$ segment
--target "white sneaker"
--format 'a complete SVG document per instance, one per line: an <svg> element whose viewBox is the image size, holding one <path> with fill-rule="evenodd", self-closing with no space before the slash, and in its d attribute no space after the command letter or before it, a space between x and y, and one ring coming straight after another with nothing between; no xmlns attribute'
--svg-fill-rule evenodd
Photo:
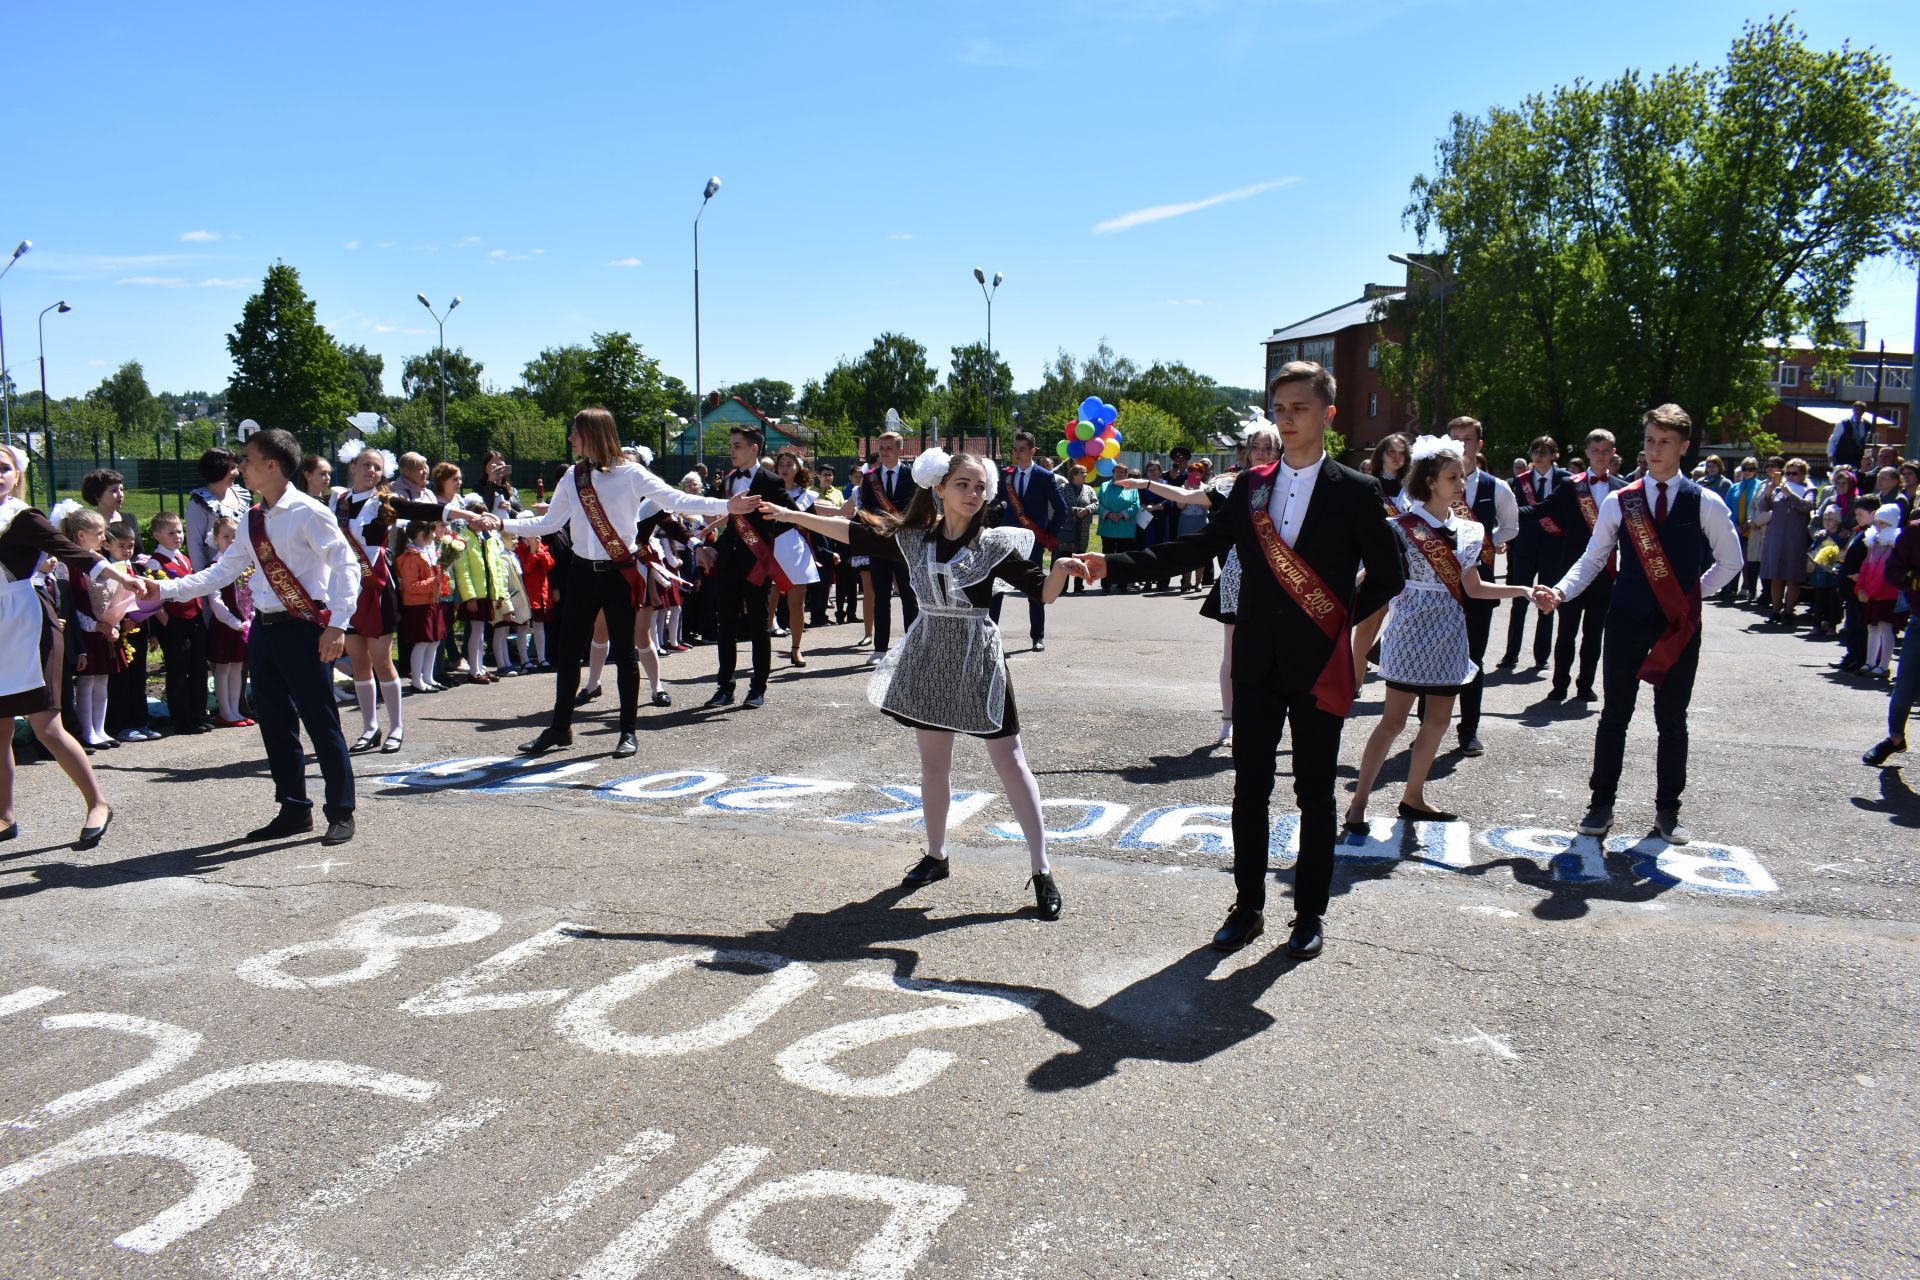
<svg viewBox="0 0 1920 1280"><path fill-rule="evenodd" d="M1219 745L1230 745L1232 741L1232 720L1228 718L1222 718L1218 741Z"/></svg>

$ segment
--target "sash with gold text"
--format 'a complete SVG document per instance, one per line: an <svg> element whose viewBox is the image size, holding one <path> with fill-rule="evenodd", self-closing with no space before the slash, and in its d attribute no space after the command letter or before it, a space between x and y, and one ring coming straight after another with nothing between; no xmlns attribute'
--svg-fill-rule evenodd
<svg viewBox="0 0 1920 1280"><path fill-rule="evenodd" d="M1637 672L1638 678L1658 687L1699 632L1701 608L1698 582L1681 585L1666 553L1648 505L1643 480L1636 480L1618 493L1623 534L1636 553L1656 601L1668 624Z"/></svg>
<svg viewBox="0 0 1920 1280"><path fill-rule="evenodd" d="M879 473L876 469L865 477L863 482L877 504L889 514L896 517L900 516L900 511L896 504L887 496L879 479Z"/></svg>
<svg viewBox="0 0 1920 1280"><path fill-rule="evenodd" d="M1460 567L1454 549L1417 513L1409 512L1396 517L1396 521L1412 544L1423 554L1436 576L1447 589L1456 602L1464 606L1465 597Z"/></svg>
<svg viewBox="0 0 1920 1280"><path fill-rule="evenodd" d="M1037 541L1048 550L1055 550L1058 542L1053 535L1040 527L1038 523L1027 515L1015 484L1016 474L1012 468L1005 473L1007 498L1016 519L1022 527L1034 533Z"/></svg>
<svg viewBox="0 0 1920 1280"><path fill-rule="evenodd" d="M280 558L267 537L265 508L255 503L248 512L248 535L253 552L262 574L287 612L294 617L324 628L331 626L329 611L317 604L285 562Z"/></svg>
<svg viewBox="0 0 1920 1280"><path fill-rule="evenodd" d="M1249 517L1264 560L1285 593L1333 643L1332 653L1311 689L1317 706L1328 713L1345 718L1349 711L1357 689L1350 646L1348 609L1305 559L1283 542L1267 509L1279 463L1251 469L1252 489L1249 496Z"/></svg>
<svg viewBox="0 0 1920 1280"><path fill-rule="evenodd" d="M1494 548L1490 529L1487 529L1483 538L1479 559L1479 564L1483 569L1492 565L1494 558ZM1479 524L1477 516L1463 500L1453 505L1452 511L1455 516Z"/></svg>
<svg viewBox="0 0 1920 1280"><path fill-rule="evenodd" d="M1598 506L1593 494L1589 473L1582 473L1574 482L1575 494L1590 537L1597 523ZM1610 577L1617 576L1617 553L1610 553L1607 564L1607 571Z"/></svg>
<svg viewBox="0 0 1920 1280"><path fill-rule="evenodd" d="M644 580L637 564L623 537L617 533L592 484L592 463L587 459L575 464L574 473L577 495L592 530L628 584L632 604L637 608L643 606L646 600Z"/></svg>
<svg viewBox="0 0 1920 1280"><path fill-rule="evenodd" d="M1533 506L1540 500L1536 495L1536 473L1530 468L1515 481L1525 496L1526 505ZM1551 517L1541 516L1538 520L1539 526L1550 535L1558 537L1565 536L1565 532Z"/></svg>

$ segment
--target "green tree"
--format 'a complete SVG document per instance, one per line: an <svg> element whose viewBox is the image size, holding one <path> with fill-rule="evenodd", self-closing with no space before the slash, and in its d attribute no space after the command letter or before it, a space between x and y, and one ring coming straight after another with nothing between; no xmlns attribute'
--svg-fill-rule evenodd
<svg viewBox="0 0 1920 1280"><path fill-rule="evenodd" d="M420 355L409 357L402 369L401 383L403 395L410 400L425 398L437 404L440 396L441 354L437 349ZM469 357L459 346L445 351L444 362L447 402L483 395L481 377L484 367L482 363Z"/></svg>
<svg viewBox="0 0 1920 1280"><path fill-rule="evenodd" d="M341 418L356 411L357 400L352 372L338 346L316 319L312 302L306 297L295 268L278 261L266 272L261 290L246 301L240 321L226 340L235 370L228 389L228 416L234 424L250 418L263 426L290 429L310 447L337 433Z"/></svg>
<svg viewBox="0 0 1920 1280"><path fill-rule="evenodd" d="M612 412L625 439L646 441L658 447L658 433L664 416L671 412L672 404L657 358L649 357L629 333L617 332L593 335L583 370L581 391L586 403L600 405Z"/></svg>
<svg viewBox="0 0 1920 1280"><path fill-rule="evenodd" d="M567 418L586 404L586 370L590 349L577 343L544 349L523 367L522 378L524 386L546 415Z"/></svg>
<svg viewBox="0 0 1920 1280"><path fill-rule="evenodd" d="M769 417L776 418L795 412L795 390L791 383L771 378L756 378L720 388L722 396L737 396Z"/></svg>
<svg viewBox="0 0 1920 1280"><path fill-rule="evenodd" d="M951 347L951 365L942 406L939 410L943 433L964 434L988 434L988 355L984 342ZM1006 425L1016 408L1011 368L996 355L991 363L993 430L998 431Z"/></svg>
<svg viewBox="0 0 1920 1280"><path fill-rule="evenodd" d="M127 361L88 395L105 406L112 415L119 431L130 434L171 425L171 419L149 390L139 361Z"/></svg>
<svg viewBox="0 0 1920 1280"><path fill-rule="evenodd" d="M340 347L350 371L358 411L385 413L391 406L383 384L384 357L368 351L364 345L353 344Z"/></svg>
<svg viewBox="0 0 1920 1280"><path fill-rule="evenodd" d="M1133 379L1125 393L1129 399L1150 404L1176 419L1184 429L1190 444L1200 443L1208 432L1218 402L1214 380L1178 362L1169 364L1156 362Z"/></svg>
<svg viewBox="0 0 1920 1280"><path fill-rule="evenodd" d="M1117 404L1118 414L1115 424L1121 434L1121 448L1128 452L1139 452L1149 456L1163 455L1176 444L1186 443L1191 445L1196 442L1181 420L1157 405L1143 401L1124 399Z"/></svg>
<svg viewBox="0 0 1920 1280"><path fill-rule="evenodd" d="M1768 347L1798 334L1832 344L1859 268L1868 258L1899 251L1912 258L1920 210L1920 113L1882 55L1870 49L1816 50L1785 18L1746 26L1721 67L1677 67L1647 78L1633 71L1601 86L1577 82L1474 119L1458 115L1437 148L1435 174L1416 179L1406 217L1422 242L1438 242L1446 268L1446 412L1471 411L1488 425L1490 454L1505 454L1541 428L1570 443L1596 425L1631 430L1645 406L1673 400L1691 412L1698 433L1720 435L1770 402ZM1389 370L1432 403L1440 289L1381 310L1406 337Z"/></svg>

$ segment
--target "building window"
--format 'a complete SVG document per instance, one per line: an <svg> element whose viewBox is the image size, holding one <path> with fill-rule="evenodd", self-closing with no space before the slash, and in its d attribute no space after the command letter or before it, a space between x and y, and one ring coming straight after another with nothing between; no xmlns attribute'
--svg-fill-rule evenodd
<svg viewBox="0 0 1920 1280"><path fill-rule="evenodd" d="M1800 367L1788 362L1780 362L1776 367L1772 376L1769 380L1772 385L1784 388L1796 388L1799 384Z"/></svg>
<svg viewBox="0 0 1920 1280"><path fill-rule="evenodd" d="M1377 417L1378 409L1378 398L1377 393L1369 393L1368 402L1368 414L1369 418L1373 418Z"/></svg>
<svg viewBox="0 0 1920 1280"><path fill-rule="evenodd" d="M1318 364L1325 368L1332 368L1334 361L1335 344L1333 338L1309 340L1301 344L1301 359Z"/></svg>
<svg viewBox="0 0 1920 1280"><path fill-rule="evenodd" d="M1378 369L1380 344L1376 342L1369 345L1367 359L1367 367L1370 369Z"/></svg>

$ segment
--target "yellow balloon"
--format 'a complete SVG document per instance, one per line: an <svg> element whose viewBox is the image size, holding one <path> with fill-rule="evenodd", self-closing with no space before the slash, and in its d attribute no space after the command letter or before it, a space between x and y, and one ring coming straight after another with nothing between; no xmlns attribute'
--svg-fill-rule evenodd
<svg viewBox="0 0 1920 1280"><path fill-rule="evenodd" d="M1106 459L1117 459L1120 449L1119 441L1109 440L1103 444L1101 456Z"/></svg>

